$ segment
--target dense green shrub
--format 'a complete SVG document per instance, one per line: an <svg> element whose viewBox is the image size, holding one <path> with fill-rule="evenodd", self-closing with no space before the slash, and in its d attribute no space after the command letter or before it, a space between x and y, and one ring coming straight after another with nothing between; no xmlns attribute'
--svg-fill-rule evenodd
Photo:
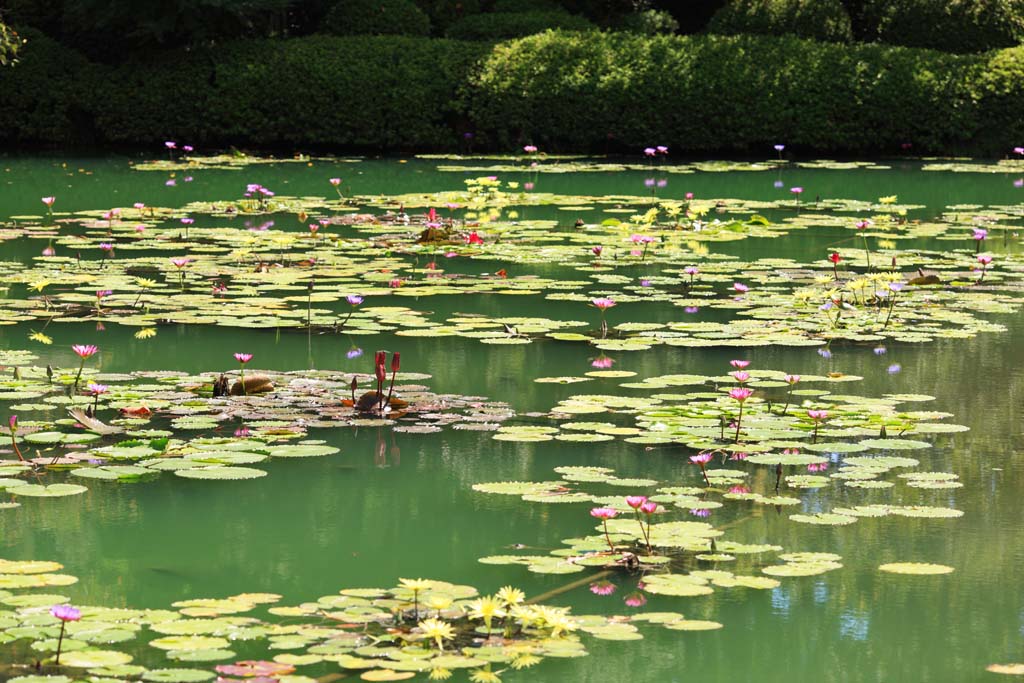
<svg viewBox="0 0 1024 683"><path fill-rule="evenodd" d="M648 9L627 16L622 20L617 28L646 35L669 34L676 33L680 27L679 23L669 12Z"/></svg>
<svg viewBox="0 0 1024 683"><path fill-rule="evenodd" d="M328 13L321 25L321 32L338 36L351 35L392 35L425 36L430 34L430 21L427 15L410 0L340 0Z"/></svg>
<svg viewBox="0 0 1024 683"><path fill-rule="evenodd" d="M448 36L455 39L470 40L495 41L535 34L550 29L560 29L572 31L584 31L596 28L593 23L582 17L559 11L552 12L492 13L472 15L452 24L447 31Z"/></svg>
<svg viewBox="0 0 1024 683"><path fill-rule="evenodd" d="M838 0L732 0L713 16L707 30L712 33L727 34L793 35L801 37L834 42L849 42L852 37L850 18L843 4Z"/></svg>
<svg viewBox="0 0 1024 683"><path fill-rule="evenodd" d="M234 145L269 148L457 149L463 131L473 130L478 148L513 149L528 142L550 150L636 149L662 143L680 151L739 151L763 154L776 141L818 152L879 153L909 141L917 152L1003 152L1024 143L1024 46L975 56L875 45L842 46L792 38L745 36L646 36L625 32L549 32L499 44L388 36L241 40L214 47L175 51L116 67L95 64L33 31L22 31L28 41L16 66L0 70L0 138L5 144L97 142L157 147L166 138L207 148Z"/></svg>
<svg viewBox="0 0 1024 683"><path fill-rule="evenodd" d="M1024 0L866 0L861 4L859 22L862 26L860 39L913 47L923 47L962 53L978 52L1017 45L1024 37Z"/></svg>
<svg viewBox="0 0 1024 683"><path fill-rule="evenodd" d="M196 142L294 147L341 146L376 148L452 148L457 142L459 89L487 50L484 45L443 40L399 37L349 37L314 36L302 39L239 41L215 50L166 56L161 63L129 64L114 71L111 84L119 99L97 107L98 123L112 141L157 143L165 136ZM181 87L171 85L176 78L189 85L189 97L181 98Z"/></svg>
<svg viewBox="0 0 1024 683"><path fill-rule="evenodd" d="M565 12L564 7L556 0L495 0L488 9L492 12L497 13L549 12Z"/></svg>
<svg viewBox="0 0 1024 683"><path fill-rule="evenodd" d="M0 139L17 142L49 142L65 144L84 141L90 134L89 116L82 102L83 93L93 85L93 67L79 54L61 45L32 29L23 29L18 31L26 43L19 49L17 65L0 70Z"/></svg>
<svg viewBox="0 0 1024 683"><path fill-rule="evenodd" d="M443 33L451 23L465 16L478 13L481 9L479 0L414 0L417 6L427 14L436 33Z"/></svg>
<svg viewBox="0 0 1024 683"><path fill-rule="evenodd" d="M655 143L688 150L761 150L777 141L819 150L861 151L899 148L900 143L912 142L916 149L949 150L972 139L979 125L965 86L978 60L928 51L872 46L843 47L792 38L640 36L627 33L545 33L496 46L477 75L471 114L479 128L494 136L490 143L505 150L528 140L547 149L593 149L611 139L634 150Z"/></svg>

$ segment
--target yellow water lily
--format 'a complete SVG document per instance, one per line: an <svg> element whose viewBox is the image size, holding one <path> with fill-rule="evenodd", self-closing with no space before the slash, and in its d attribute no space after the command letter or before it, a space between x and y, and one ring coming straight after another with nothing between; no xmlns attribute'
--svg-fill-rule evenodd
<svg viewBox="0 0 1024 683"><path fill-rule="evenodd" d="M496 593L496 597L502 601L506 607L514 606L524 602L526 597L524 592L511 586L504 586Z"/></svg>
<svg viewBox="0 0 1024 683"><path fill-rule="evenodd" d="M455 635L454 628L448 623L440 619L433 618L429 618L419 622L418 627L426 637L434 640L440 650L443 652L443 641L453 639Z"/></svg>
<svg viewBox="0 0 1024 683"><path fill-rule="evenodd" d="M484 596L468 604L470 609L469 616L472 619L483 619L489 635L491 628L492 620L496 617L504 617L508 613L502 608L504 603L501 599L495 596Z"/></svg>

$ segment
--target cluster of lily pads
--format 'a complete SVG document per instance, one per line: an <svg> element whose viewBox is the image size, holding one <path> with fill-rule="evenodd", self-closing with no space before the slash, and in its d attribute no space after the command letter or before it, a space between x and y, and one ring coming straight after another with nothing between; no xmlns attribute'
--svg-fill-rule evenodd
<svg viewBox="0 0 1024 683"><path fill-rule="evenodd" d="M991 316L1020 311L1024 261L1008 247L1024 214L1020 206L950 205L940 217L917 216L922 208L887 196L874 201L813 198L797 186L777 201L695 197L661 199L653 182L649 194L582 196L536 191L538 174L638 171L666 174L780 170L787 162L664 164L655 153L649 163L616 163L537 154L536 147L514 157L424 157L450 173L533 173L531 182L470 177L459 191L362 196L344 192L342 178L325 178L323 196L287 196L254 182L240 182L237 195L175 207L134 205L63 213L58 196L43 197L46 215L16 216L0 228L0 238L21 256L0 262L0 324L20 326L39 351L52 343L48 326L84 322L133 326L141 342L171 323L304 331L345 336L463 337L487 344L576 343L602 352L586 375L535 378L540 383L571 384L623 378L618 395L573 394L526 422L507 403L433 393L420 383L430 375L396 372L400 405L381 401L381 378L365 411L356 392L373 389L374 375L322 371L259 373L261 392L246 392L248 354L237 354L241 392L218 391L218 375L171 372L102 373L88 366L85 350L77 368L42 367L34 350L0 350L0 362L14 371L0 379L0 400L9 403L10 458L0 462L1 508L17 507L19 498L79 495L90 480L133 482L170 473L187 479L253 479L267 472L252 466L269 459L331 455L339 451L309 433L323 427L384 427L413 434L453 429L489 431L497 442L626 442L680 453L680 481L622 477L604 467L557 467L552 481L479 483L473 489L539 503L581 503L600 521L592 534L568 539L549 553L487 555L481 563L521 565L536 573L624 572L638 576L643 593L681 597L706 595L718 588L773 589L782 577L810 576L842 568L840 555L726 540L709 519L725 506L789 508L793 524L844 525L875 517L955 518L963 514L938 495L961 486L954 472L913 471L935 438L967 428L943 422L949 413L913 409L932 397L907 393L865 398L836 390L861 378L839 373L800 376L733 363L737 371L717 376L666 374L636 381L633 372L613 370L604 352L642 351L655 347L818 346L845 343L920 343L1004 330ZM567 610L530 604L513 588L482 598L473 587L407 579L394 589L352 589L293 607L271 607L281 596L256 594L175 603L176 611L82 607L74 620L52 608L68 600L61 595L13 595L7 590L67 586L75 581L55 563L0 560L0 643L19 649L21 665L37 660L40 671L2 670L23 683L69 683L70 676L165 683L244 680L307 683L326 666L360 672L364 680L445 679L461 667L477 682L496 681L503 670L530 667L545 656L572 657L586 653L577 632L620 641L641 637L634 623L650 622L675 630L707 630L722 624L662 612L621 617L570 616ZM747 260L709 250L713 245L811 230L841 234L815 262L769 257ZM444 316L403 304L468 293L579 307L568 319L479 313L472 297ZM263 162L312 163L311 158L175 155L134 169L176 175L213 169L257 172ZM812 492L831 485L872 498L823 511L808 501ZM138 642L148 638L175 666L148 668L133 662ZM1019 162L983 165L930 163L923 170L1018 173ZM944 574L954 568L917 561L881 564L891 573ZM821 161L792 164L799 167L882 169L883 165ZM680 313L672 319L643 320L647 303ZM266 659L237 659L257 649L283 652ZM945 252L919 248L922 239L948 242Z"/></svg>
<svg viewBox="0 0 1024 683"><path fill-rule="evenodd" d="M337 453L340 449L308 436L311 429L387 427L405 433L434 433L446 428L490 431L515 414L507 405L477 397L435 394L419 382L431 376L413 372L393 372L399 381L389 407L360 406L358 394L373 387L375 376L325 371L251 373L248 380L260 390L249 395L216 396L213 390L218 375L144 371L122 374L98 373L86 367L79 391L75 392L78 377L73 369L51 371L33 366L18 366L17 377L0 380L0 400L19 401L10 407L19 414L9 420L11 450L19 459L0 461L0 487L14 498L1 507L16 507L18 497L54 497L85 493L88 480L135 482L170 472L187 479L223 480L260 478L267 471L250 466L269 459L323 456ZM29 360L32 354L5 353L3 358ZM46 414L62 409L69 411L67 417L53 419ZM68 477L51 484L55 472L68 471ZM247 378L239 376L235 386L243 386Z"/></svg>
<svg viewBox="0 0 1024 683"><path fill-rule="evenodd" d="M509 585L486 597L472 587L425 579L401 579L396 587L347 589L293 606L278 606L280 594L244 593L223 598L186 599L173 603L170 609L135 609L67 604L67 595L11 592L32 588L51 588L74 584L76 577L58 573L63 567L54 561L0 561L0 644L21 654L0 665L0 673L19 683L68 683L73 679L163 683L244 682L313 683L320 674L340 669L368 681L402 681L423 673L431 680L446 680L457 670L466 670L474 683L496 682L505 670L530 668L546 657L578 657L587 654L580 633L604 640L635 640L643 637L635 624L660 625L673 630L703 630L707 622L686 619L679 613L665 612L615 616L572 615L569 609L527 600L525 593Z"/></svg>

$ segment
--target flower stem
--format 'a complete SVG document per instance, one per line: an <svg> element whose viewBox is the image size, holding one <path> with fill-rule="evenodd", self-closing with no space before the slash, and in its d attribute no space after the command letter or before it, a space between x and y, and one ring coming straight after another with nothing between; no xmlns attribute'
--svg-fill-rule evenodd
<svg viewBox="0 0 1024 683"><path fill-rule="evenodd" d="M61 652L63 636L65 631L66 622L62 620L61 623L61 629L59 637L58 646L55 658L55 664L59 666L59 663Z"/></svg>
<svg viewBox="0 0 1024 683"><path fill-rule="evenodd" d="M610 539L609 533L607 527L607 520L603 520L604 530L605 536L611 552L614 552L615 548Z"/></svg>
<svg viewBox="0 0 1024 683"><path fill-rule="evenodd" d="M737 423L735 435L735 442L738 443L740 435L740 431L743 412L743 403L740 403L740 407L739 412L737 419Z"/></svg>

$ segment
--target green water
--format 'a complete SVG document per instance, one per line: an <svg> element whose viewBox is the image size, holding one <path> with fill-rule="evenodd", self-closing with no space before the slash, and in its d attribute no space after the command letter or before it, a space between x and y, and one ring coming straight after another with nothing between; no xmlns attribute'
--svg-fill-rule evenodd
<svg viewBox="0 0 1024 683"><path fill-rule="evenodd" d="M960 520L865 518L848 527L817 527L790 522L794 508L726 506L711 517L734 540L841 554L844 568L821 576L787 579L774 591L731 589L695 599L649 595L645 610L671 610L724 623L722 631L689 633L642 627L644 641L607 642L585 637L590 656L572 660L547 659L534 669L502 675L510 681L731 681L956 682L996 679L984 666L1023 658L1024 606L1019 569L1024 561L1024 466L1019 405L1024 401L1024 326L1018 316L993 316L1008 332L920 345L889 344L881 356L869 346L839 346L828 360L811 348L685 349L666 347L614 355L616 368L648 376L670 373L718 374L731 357L749 358L756 366L807 374L834 371L864 376L852 394L923 393L937 397L926 409L951 412L970 432L937 436L934 450L914 453L925 469L959 473L963 489L876 492L835 487L800 493L805 511L884 501L954 507L966 512ZM561 590L549 600L580 613L632 613L622 599L635 589L636 577L617 576L617 593L598 598L577 575L541 577L516 566L483 566L475 560L520 545L548 549L593 527L585 505L528 505L517 498L476 494L470 484L489 480L549 480L556 465L580 464L613 467L621 477L648 477L680 485L698 485L699 475L682 450L625 443L500 443L485 433L398 434L376 429L312 431L342 449L338 456L262 463L270 476L249 482L194 482L166 476L140 485L91 484L86 495L54 500L22 499L22 508L0 511L0 556L12 559L55 559L82 580L61 592L84 604L162 608L175 600L256 591L281 592L287 605L349 587L393 585L399 577L427 577L476 585L483 593L511 583L534 595ZM579 393L617 393L620 380L606 379L575 386L535 384L535 377L583 374L595 353L587 346L538 342L525 346L488 346L466 338L361 337L187 326L163 328L155 339L139 342L118 325L53 324L51 347L32 346L43 364L73 365L70 343L101 344L104 372L150 369L230 370L233 351L253 352L257 368L291 370L313 367L368 371L375 347L401 351L404 369L431 373L431 389L508 401L517 412L546 411L563 398ZM437 172L429 162L365 161L358 164L284 164L233 172L198 171L190 182L166 188L164 174L133 172L124 158L96 159L0 158L0 215L39 213L39 196L56 194L62 211L145 204L177 207L189 201L237 198L247 182L258 182L283 194L328 194L327 177L343 176L349 193L424 192L459 188L465 175ZM774 199L800 184L809 196L869 199L898 193L901 202L925 204L924 218L952 204L1018 204L1024 192L1003 175L924 173L908 162L888 171L785 170L778 190L775 173L713 173L671 177L659 195ZM401 302L437 312L468 311L580 319L579 304L481 294ZM541 175L537 190L585 194L643 194L644 173ZM837 234L822 233L710 246L712 250L749 258L777 254L820 259ZM681 310L652 304L613 308L608 323L677 319ZM878 573L881 563L914 560L956 567L949 576L911 577ZM0 348L27 348L28 326L0 326ZM3 259L27 258L45 245L23 241L2 243ZM770 468L759 468L750 488L769 489ZM345 358L353 341L367 351L360 359ZM742 558L731 570L747 574L754 562ZM572 222L575 214L536 210ZM514 265L516 274L546 271ZM381 296L368 304L394 304Z"/></svg>

